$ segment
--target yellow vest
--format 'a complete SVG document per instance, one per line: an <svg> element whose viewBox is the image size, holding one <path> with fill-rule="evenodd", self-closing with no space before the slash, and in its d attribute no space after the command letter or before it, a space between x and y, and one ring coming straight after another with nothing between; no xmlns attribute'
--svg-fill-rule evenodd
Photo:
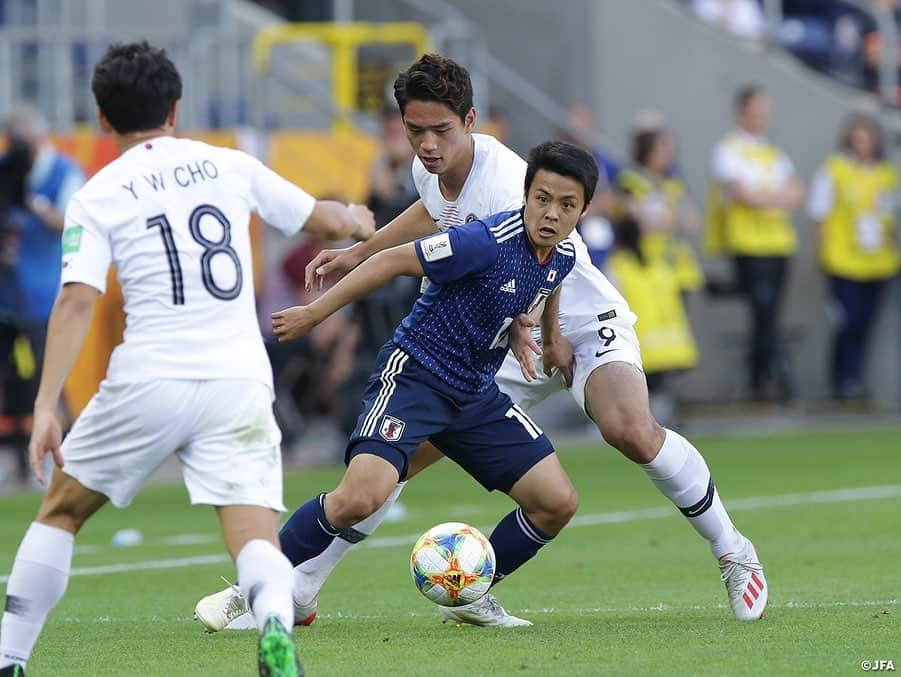
<svg viewBox="0 0 901 677"><path fill-rule="evenodd" d="M696 291L702 288L704 283L704 274L691 245L670 232L656 232L641 235L640 247L647 260L664 261L674 269L680 289L684 291ZM679 203L685 198L686 192L684 184L679 178L667 177L658 186L651 179L636 169L625 169L619 173L617 180L620 188L627 193L641 200L652 198L656 192L662 207L668 209L673 213L679 209Z"/></svg>
<svg viewBox="0 0 901 677"><path fill-rule="evenodd" d="M694 366L698 359L697 348L685 312L680 289L674 270L668 265L660 261L649 261L643 266L631 251L617 250L608 258L607 267L619 289L638 318L635 328L640 342L642 362L646 373L684 369Z"/></svg>
<svg viewBox="0 0 901 677"><path fill-rule="evenodd" d="M756 256L787 256L797 251L797 236L788 213L778 209L758 209L726 200L718 186L708 195L708 232L705 243L707 250L711 253L725 252L733 255ZM764 175L774 172L780 156L780 150L772 144L750 143L737 136L731 136L724 142L729 144L750 164L758 165Z"/></svg>
<svg viewBox="0 0 901 677"><path fill-rule="evenodd" d="M823 223L820 242L820 263L828 274L858 281L882 280L892 276L899 271L899 252L893 237L893 222L889 203L890 195L897 187L897 173L887 161L872 165L863 165L842 154L836 154L827 159L825 168L834 185L834 201L832 210Z"/></svg>

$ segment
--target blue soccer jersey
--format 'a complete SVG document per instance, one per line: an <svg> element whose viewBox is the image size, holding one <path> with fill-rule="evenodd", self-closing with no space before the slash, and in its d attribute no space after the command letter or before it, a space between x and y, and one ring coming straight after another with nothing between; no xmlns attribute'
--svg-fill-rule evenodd
<svg viewBox="0 0 901 677"><path fill-rule="evenodd" d="M482 393L491 386L507 352L507 334L510 324L517 315L531 311L556 289L575 264L575 249L569 239L559 243L545 262L539 262L524 230L522 210L499 213L480 221L474 221L416 241L415 248L425 274L432 282L396 331L392 341L435 376L455 388L468 393Z"/></svg>

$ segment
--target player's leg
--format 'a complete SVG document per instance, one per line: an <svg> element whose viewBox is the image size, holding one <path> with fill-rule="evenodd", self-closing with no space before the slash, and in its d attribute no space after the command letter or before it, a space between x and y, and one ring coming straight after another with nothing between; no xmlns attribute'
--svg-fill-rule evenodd
<svg viewBox="0 0 901 677"><path fill-rule="evenodd" d="M321 554L297 565L294 570L294 589L295 603L305 620L315 613L316 600L323 585L337 565L352 546L371 535L384 520L392 507L397 501L407 481L420 472L443 458L443 454L430 443L426 442L419 446L410 461L406 479L397 483L383 504L370 516L356 524L352 530L342 531Z"/></svg>
<svg viewBox="0 0 901 677"><path fill-rule="evenodd" d="M264 383L244 380L217 379L186 382L186 400L191 406L190 426L177 454L182 466L185 483L192 505L209 505L216 508L227 548L235 563L240 584L242 605L252 611L253 626L260 632L258 657L261 675L302 675L291 632L294 617L291 593L291 564L278 548L278 514L284 511L280 435L272 410L270 389ZM212 610L199 605L195 612L199 618Z"/></svg>
<svg viewBox="0 0 901 677"><path fill-rule="evenodd" d="M706 539L719 563L735 616L742 620L757 619L763 612L768 595L762 568L751 542L737 531L723 505L704 458L689 441L674 431L662 428L655 420L650 410L644 373L635 365L624 362L611 362L596 367L584 383L585 410L597 425L605 440L631 460L640 465L654 485L675 504L699 535Z"/></svg>
<svg viewBox="0 0 901 677"><path fill-rule="evenodd" d="M5 610L0 623L0 669L13 665L25 666L49 613L62 597L68 582L75 536L89 517L105 504L108 497L84 487L74 478L55 467L50 486L41 504L36 519L29 527L18 549L8 581Z"/></svg>
<svg viewBox="0 0 901 677"><path fill-rule="evenodd" d="M278 548L278 512L267 507L250 505L217 506L217 511L226 545L234 561L247 605L252 611L256 626L260 634L258 659L261 674L293 674L302 674L290 630L294 623L294 612L291 594L291 564Z"/></svg>
<svg viewBox="0 0 901 677"><path fill-rule="evenodd" d="M571 518L578 506L577 496L549 441L534 421L506 395L495 388L494 393L464 409L455 425L432 438L436 445L488 490L502 490L520 505L499 522L489 537L496 555L495 584L509 576L552 540ZM485 626L513 627L532 624L506 612L491 593L471 604L454 608L441 607L440 614L443 620Z"/></svg>

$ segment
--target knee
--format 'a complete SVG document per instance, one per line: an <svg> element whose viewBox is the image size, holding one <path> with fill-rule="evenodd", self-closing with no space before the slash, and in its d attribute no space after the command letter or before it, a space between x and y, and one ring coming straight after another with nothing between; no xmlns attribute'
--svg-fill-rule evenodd
<svg viewBox="0 0 901 677"><path fill-rule="evenodd" d="M656 421L649 410L641 411L624 407L613 407L606 412L597 423L605 441L634 462L644 464L651 462L661 447L665 433L663 429Z"/></svg>
<svg viewBox="0 0 901 677"><path fill-rule="evenodd" d="M338 529L344 529L352 526L373 514L384 502L385 497L380 498L371 493L361 493L351 494L336 491L327 495L325 503L326 516L332 526Z"/></svg>
<svg viewBox="0 0 901 677"><path fill-rule="evenodd" d="M575 514L579 506L579 500L576 490L571 486L557 492L546 500L540 511L536 514L530 514L530 518L541 531L550 536L556 536L569 522Z"/></svg>

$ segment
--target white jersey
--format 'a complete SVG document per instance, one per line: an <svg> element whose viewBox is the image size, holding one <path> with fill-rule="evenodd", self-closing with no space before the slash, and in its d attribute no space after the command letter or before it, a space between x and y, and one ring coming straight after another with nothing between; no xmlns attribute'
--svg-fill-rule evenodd
<svg viewBox="0 0 901 677"><path fill-rule="evenodd" d="M85 283L104 293L108 267L115 265L125 300L126 326L123 343L114 350L106 377L115 382L142 382L163 379L237 379L263 382L272 390L272 374L257 323L249 227L251 211L288 235L300 230L315 206L314 198L282 178L248 154L195 141L163 136L135 145L95 175L72 199L67 208L63 236L62 283Z"/></svg>
<svg viewBox="0 0 901 677"><path fill-rule="evenodd" d="M527 164L523 159L492 136L473 133L474 151L473 165L456 200L450 202L442 195L437 175L428 172L418 157L413 160L413 179L424 206L439 227L443 229L501 212L521 208L523 204L524 183ZM623 322L629 325L634 324L635 318L624 299L608 280L592 263L587 249L578 232L574 231L570 236L576 248L576 265L563 283L560 304L560 323L562 331L575 330L587 324L597 321L597 316L613 312Z"/></svg>

